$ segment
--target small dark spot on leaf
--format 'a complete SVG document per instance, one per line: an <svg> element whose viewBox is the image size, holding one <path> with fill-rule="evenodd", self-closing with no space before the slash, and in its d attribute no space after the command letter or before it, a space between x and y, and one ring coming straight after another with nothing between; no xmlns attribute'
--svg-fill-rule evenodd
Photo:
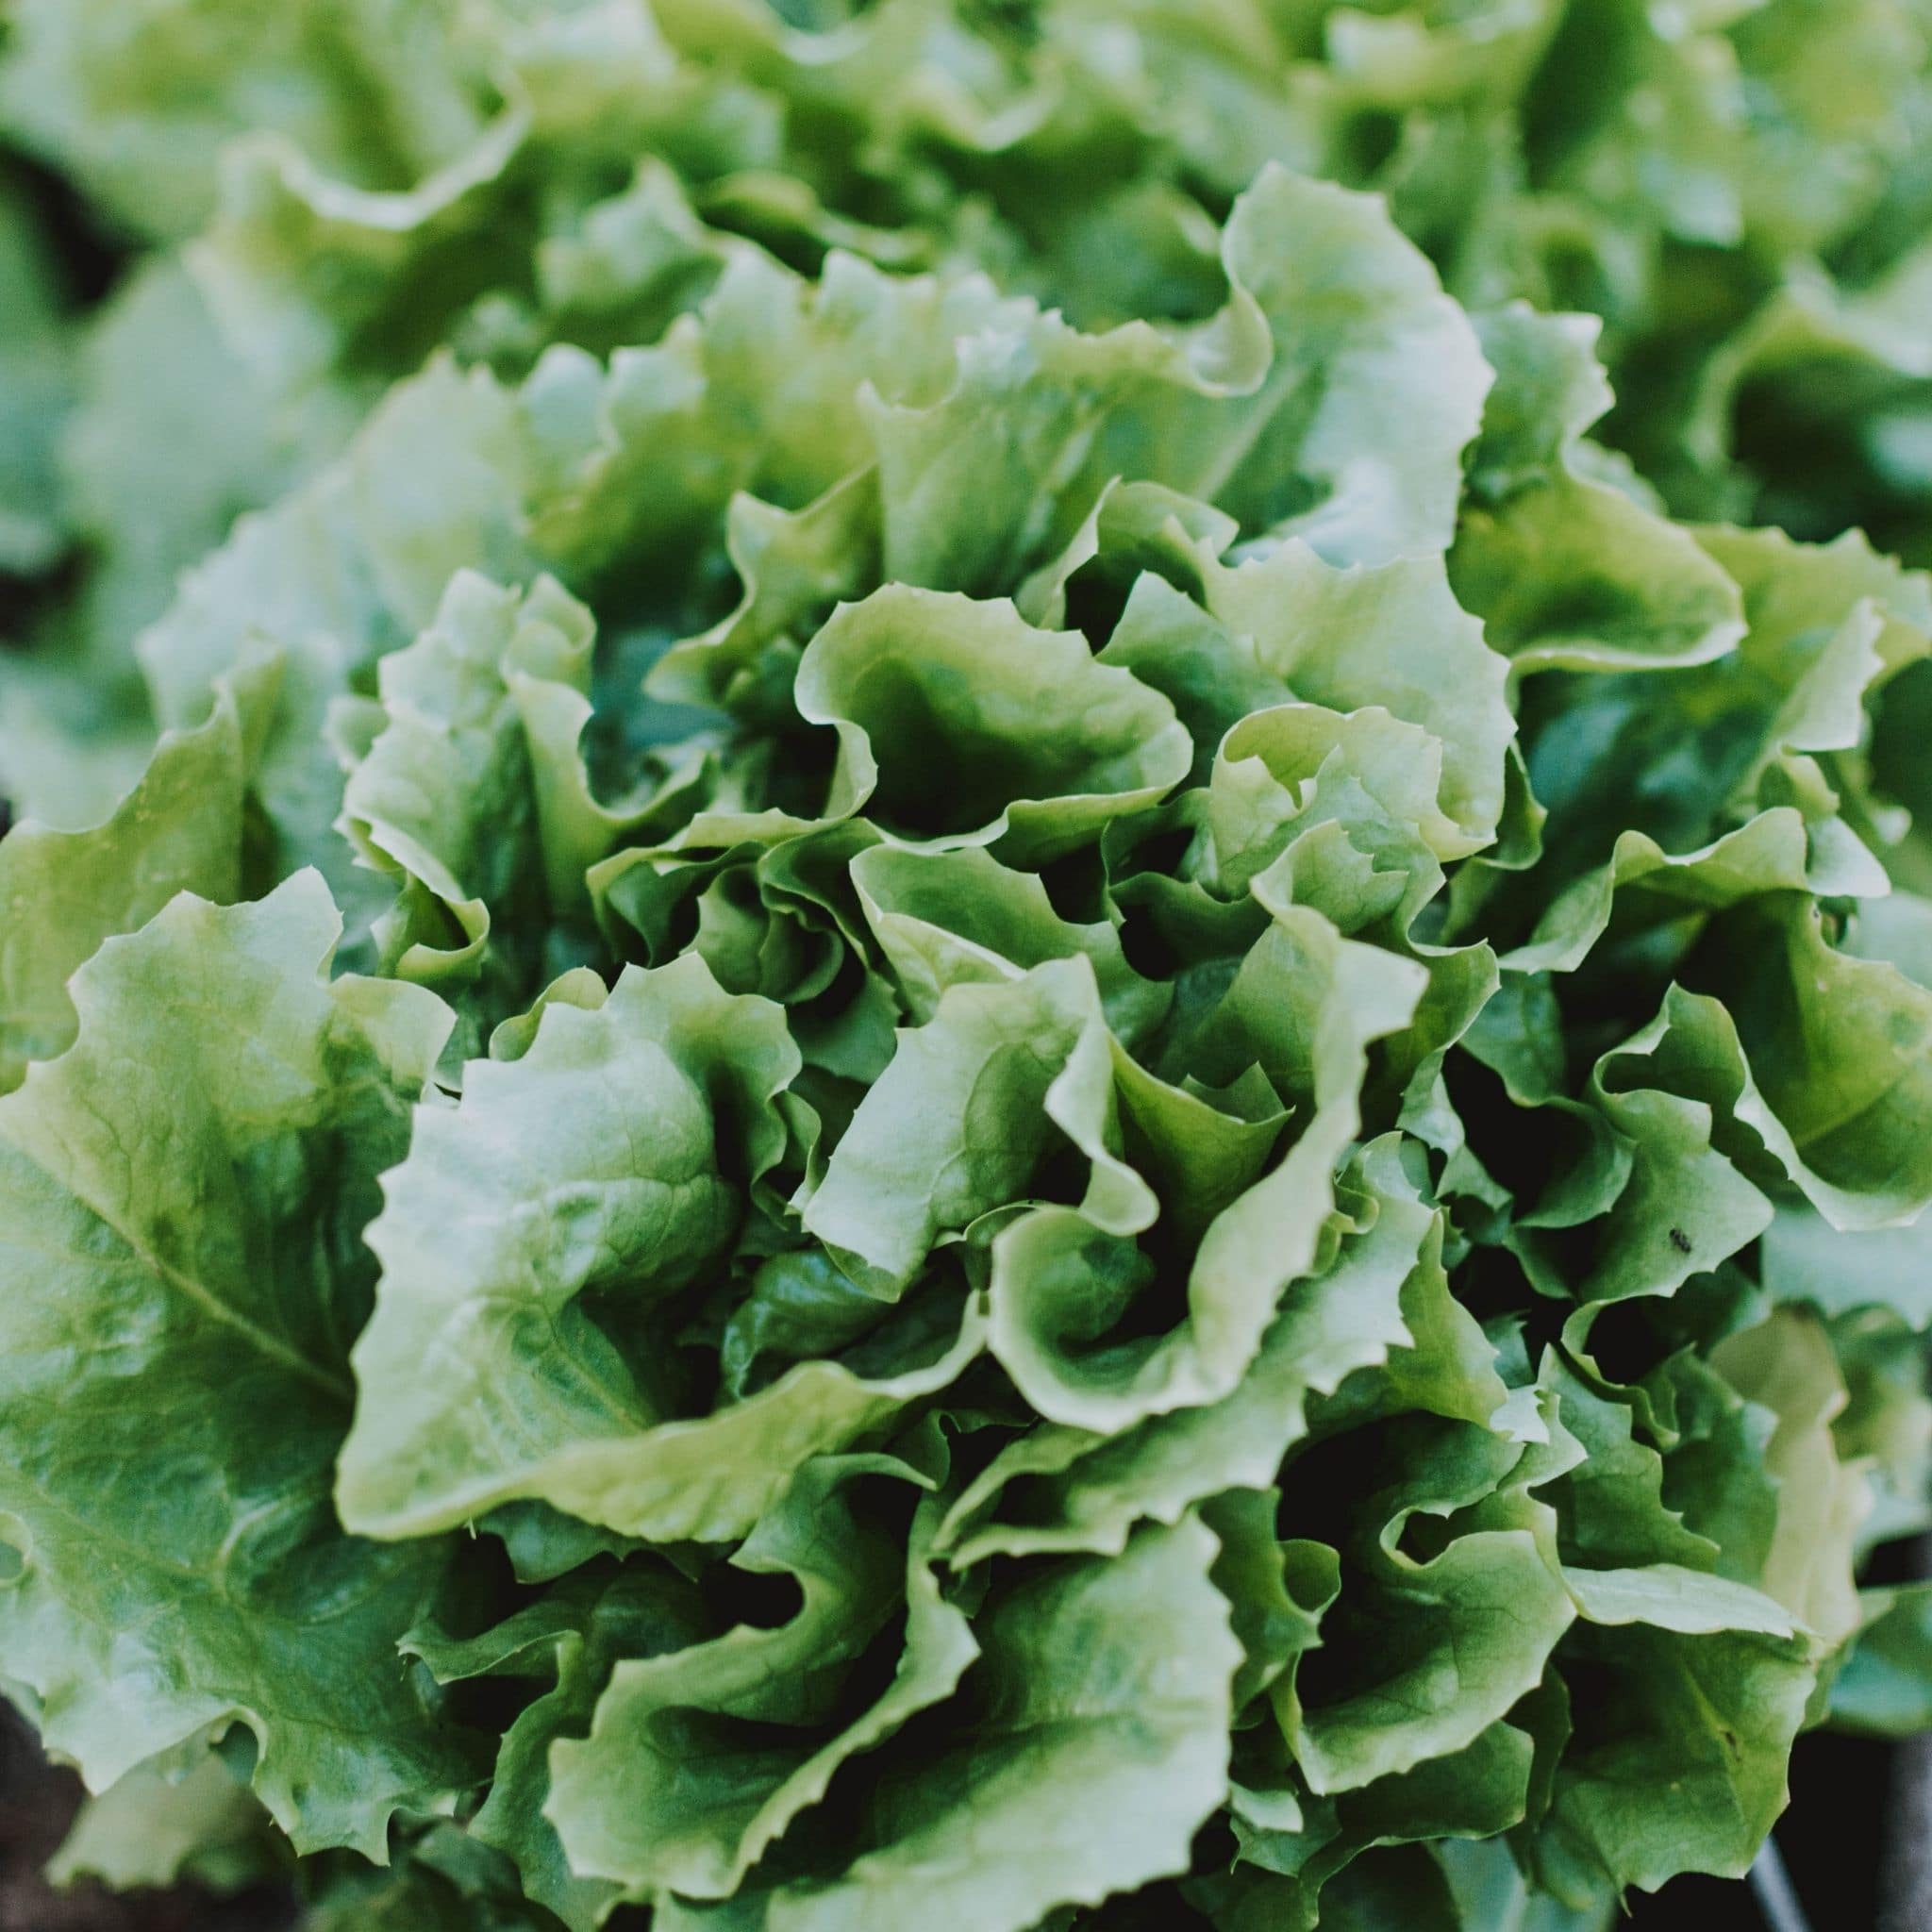
<svg viewBox="0 0 1932 1932"><path fill-rule="evenodd" d="M1692 1252L1692 1243L1689 1236L1680 1228L1674 1226L1669 1231L1669 1238L1674 1246L1681 1253L1688 1256Z"/></svg>

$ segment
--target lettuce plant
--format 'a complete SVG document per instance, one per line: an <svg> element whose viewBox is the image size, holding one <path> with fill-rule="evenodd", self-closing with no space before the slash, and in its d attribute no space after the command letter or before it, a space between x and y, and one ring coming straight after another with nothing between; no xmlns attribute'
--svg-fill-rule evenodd
<svg viewBox="0 0 1932 1932"><path fill-rule="evenodd" d="M93 558L82 625L115 650L165 606L174 575L219 541L238 509L266 503L336 452L384 389L440 342L510 377L558 339L598 352L652 340L720 274L731 234L755 240L808 273L837 249L895 272L977 267L1089 327L1210 314L1224 297L1215 231L1268 161L1377 192L1472 309L1517 299L1600 315L1619 403L1607 429L1684 516L1774 520L1810 539L1859 523L1887 548L1926 553L1928 365L1915 336L1932 152L1924 0L1451 0L1340 7L1331 0L11 0L0 126L83 196L94 227L143 255L82 334L63 332L25 183L0 174L0 295L9 372L0 565L31 573L77 543Z"/></svg>
<svg viewBox="0 0 1932 1932"><path fill-rule="evenodd" d="M1911 212L1884 165L1916 125L1914 61L1876 61L1873 113L1842 116L1796 48L1813 8L1222 8L683 4L16 6L0 90L15 129L146 245L75 358L25 214L1 381L25 450L0 541L23 578L84 539L92 562L42 581L4 689L14 825L0 862L0 1675L100 1797L65 1868L233 1878L294 1857L318 1925L827 1932L1032 1928L1604 1925L1625 1890L1747 1868L1781 1808L1793 1740L1822 1721L1895 1731L1925 1717L1925 1595L1857 1586L1869 1552L1927 1523L1932 853L1920 827L1932 582L1851 535L1673 517L1772 505L1782 471L1708 429L1763 375L1804 260L1844 320ZM1874 4L1833 16L1828 51L1917 46L1914 11ZM1712 252L1714 335L1674 314L1693 245ZM1563 308L1579 258L1629 270L1597 315ZM1907 527L1911 496L1866 441L1857 470ZM1917 379L1904 363L1862 395L1895 428Z"/></svg>

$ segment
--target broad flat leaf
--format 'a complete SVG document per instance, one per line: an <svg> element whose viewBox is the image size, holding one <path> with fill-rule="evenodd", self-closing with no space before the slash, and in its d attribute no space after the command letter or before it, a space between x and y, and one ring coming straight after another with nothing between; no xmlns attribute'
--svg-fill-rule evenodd
<svg viewBox="0 0 1932 1932"><path fill-rule="evenodd" d="M1012 977L1048 960L1084 953L1092 961L1105 1015L1114 1035L1130 1045L1159 1021L1172 998L1166 989L1145 979L1126 961L1117 929L1109 923L1076 924L1057 912L1038 874L1010 870L976 847L941 854L879 844L860 854L852 863L851 877L871 927L889 960L899 991L919 1021L928 1020L944 991L956 984Z"/></svg>
<svg viewBox="0 0 1932 1932"><path fill-rule="evenodd" d="M1455 469L1478 425L1491 377L1473 329L1442 293L1432 271L1388 225L1376 202L1268 168L1236 208L1223 246L1229 280L1248 292L1269 323L1275 358L1229 453L1216 466L1217 489L1195 478L1163 478L1226 509L1246 528L1269 527L1299 535L1336 563L1374 562L1442 549L1454 524Z"/></svg>
<svg viewBox="0 0 1932 1932"><path fill-rule="evenodd" d="M1563 469L1509 496L1493 508L1473 508L1464 514L1449 566L1457 596L1484 621L1486 635L1521 675L1554 670L1599 672L1706 664L1736 649L1745 626L1739 588L1687 530L1638 504L1620 490Z"/></svg>
<svg viewBox="0 0 1932 1932"><path fill-rule="evenodd" d="M957 381L941 401L875 408L870 426L880 461L889 577L977 594L1042 563L1065 546L1113 477L1156 483L1224 508L1245 530L1300 536L1339 563L1441 550L1452 526L1460 450L1475 431L1489 377L1474 335L1423 258L1394 232L1372 199L1268 167L1238 201L1222 243L1231 299L1221 314L1189 334L1170 336L1136 321L1101 336L1080 336L1055 314L1019 313L962 343ZM968 501L979 507L973 519L951 514Z"/></svg>
<svg viewBox="0 0 1932 1932"><path fill-rule="evenodd" d="M392 1811L445 1809L477 1774L476 1743L445 1724L393 1647L449 1560L437 1542L389 1550L342 1534L330 1503L335 1457L350 1418L347 1349L366 1314L374 1269L359 1236L377 1205L376 1174L406 1143L409 1103L432 1068L450 1023L430 994L360 979L323 980L340 923L319 880L304 874L260 904L222 910L182 896L134 938L109 942L75 981L79 1041L0 1103L7 1381L0 1504L21 1570L0 1595L0 1629L12 1673L35 1688L47 1739L99 1786L205 1725L234 1718L256 1735L255 1790L299 1845L349 1844L381 1857Z"/></svg>
<svg viewBox="0 0 1932 1932"><path fill-rule="evenodd" d="M1124 1324L1137 1299L1156 1288L1161 1264L1130 1238L1073 1208L1041 1208L1001 1230L993 1245L991 1348L1034 1407L1052 1421L1108 1434L1169 1410L1217 1401L1233 1389L1259 1348L1285 1290L1315 1261L1334 1194L1334 1172L1359 1126L1357 1098L1370 1042L1399 1028L1412 1013L1423 975L1410 961L1343 939L1319 914L1292 907L1280 912L1200 1031L1223 1061L1188 1055L1196 1074L1231 1080L1257 1063L1281 1091L1307 1103L1299 1136L1278 1163L1221 1209L1202 1232L1186 1276L1180 1321L1148 1335Z"/></svg>
<svg viewBox="0 0 1932 1932"><path fill-rule="evenodd" d="M1191 1516L1172 1528L1143 1530L1118 1559L1070 1558L1025 1575L986 1607L972 1628L981 1655L953 1699L919 1736L920 1751L880 1764L859 1824L859 1852L841 1879L753 1892L721 1923L791 1932L891 1932L925 1910L993 1932L1025 1932L1059 1905L1089 1905L1187 1868L1193 1834L1225 1794L1230 1680L1241 1658L1223 1600L1208 1579L1216 1540ZM686 1932L710 1916L672 1912L669 1923Z"/></svg>
<svg viewBox="0 0 1932 1932"><path fill-rule="evenodd" d="M700 1600L687 1581L665 1567L644 1562L615 1571L600 1564L475 1639L459 1640L433 1624L417 1627L403 1641L444 1683L486 1676L554 1676L553 1686L523 1709L504 1734L488 1799L467 1827L472 1839L504 1852L514 1861L525 1894L581 1932L601 1923L617 1896L617 1887L573 1874L542 1805L550 1785L549 1748L558 1737L585 1731L615 1661L678 1650L702 1639L704 1620Z"/></svg>
<svg viewBox="0 0 1932 1932"><path fill-rule="evenodd" d="M395 391L363 426L341 458L264 516L242 521L227 542L183 577L173 605L138 641L137 651L159 723L175 726L200 721L222 676L274 645L285 659L277 709L264 738L255 782L286 870L308 862L324 868L342 903L369 902L371 880L351 864L352 850L332 829L341 806L342 772L325 733L329 706L353 689L376 658L430 624L451 577L463 567L502 582L530 575L533 561L519 526L529 459L511 395L481 372L463 375L441 362Z"/></svg>
<svg viewBox="0 0 1932 1932"><path fill-rule="evenodd" d="M1603 330L1602 318L1587 313L1541 313L1522 301L1471 316L1496 380L1485 400L1480 436L1468 454L1466 469L1474 491L1485 499L1502 498L1569 462L1583 434L1611 408L1615 396L1598 356Z"/></svg>
<svg viewBox="0 0 1932 1932"><path fill-rule="evenodd" d="M508 924L525 949L546 922L538 856L541 832L532 755L515 685L519 678L579 688L588 681L593 625L590 614L546 577L525 597L460 572L444 593L434 625L408 647L386 655L377 668L377 699L364 710L337 709L340 729L365 741L345 783L341 827L365 863L404 881L399 907L377 926L386 972L431 984L473 978L481 971L493 920Z"/></svg>
<svg viewBox="0 0 1932 1932"><path fill-rule="evenodd" d="M1338 569L1307 544L1290 541L1260 560L1227 569L1203 548L1204 616L1158 577L1142 577L1105 656L1168 693L1198 741L1214 741L1252 712L1291 698L1345 712L1374 706L1441 741L1441 809L1450 823L1431 820L1432 836L1445 856L1461 856L1494 838L1504 802L1504 758L1516 731L1504 695L1508 665L1485 644L1481 625L1457 604L1439 558L1424 557Z"/></svg>
<svg viewBox="0 0 1932 1932"><path fill-rule="evenodd" d="M180 574L226 540L239 509L269 502L302 477L308 464L332 457L355 425L329 412L298 425L274 407L247 361L215 323L203 291L177 256L146 256L94 314L80 351L81 390L60 450L75 521L98 554L87 591L89 623L98 638L118 650L167 609ZM170 382L155 384L152 371L164 364Z"/></svg>
<svg viewBox="0 0 1932 1932"><path fill-rule="evenodd" d="M589 1441L558 1450L541 1476L542 1491L556 1507L628 1537L658 1541L725 1539L745 1533L807 1458L845 1448L890 1426L904 1411L951 1387L984 1348L985 1314L975 1300L964 1304L941 1288L914 1303L837 1358L800 1360L770 1385L708 1413L662 1423L630 1435Z"/></svg>
<svg viewBox="0 0 1932 1932"><path fill-rule="evenodd" d="M627 1358L589 1309L610 1298L634 1320L724 1262L747 1208L746 1189L783 1151L785 1129L773 1104L799 1065L775 1007L724 994L699 959L651 972L629 969L602 1006L550 1005L527 1051L511 1062L472 1062L460 1107L421 1109L408 1160L384 1178L385 1208L367 1237L383 1268L375 1318L357 1346L358 1420L342 1456L338 1495L345 1520L370 1533L400 1538L457 1524L513 1497L538 1497L568 1509L630 1478L630 1500L576 1511L633 1535L650 1511L674 1508L672 1471L653 1476L654 1426L675 1424L637 1359ZM758 1489L775 1486L790 1464L755 1459L740 1473ZM747 1524L763 1502L720 1497L679 1513L741 1509Z"/></svg>
<svg viewBox="0 0 1932 1932"><path fill-rule="evenodd" d="M1873 1503L1864 1472L1840 1460L1830 1426L1848 1405L1848 1393L1824 1324L1799 1309L1783 1307L1757 1327L1728 1337L1711 1353L1711 1365L1746 1399L1772 1412L1777 1424L1763 1451L1764 1469L1778 1486L1777 1527L1758 1580L1760 1588L1827 1645L1836 1647L1856 1631L1862 1620L1853 1576L1858 1530Z"/></svg>
<svg viewBox="0 0 1932 1932"><path fill-rule="evenodd" d="M617 1664L584 1741L564 1739L553 1748L547 1812L575 1873L618 1883L628 1896L650 1898L670 1890L699 1898L729 1897L768 1846L823 1797L842 1762L878 1747L899 1728L950 1694L979 1651L964 1615L942 1598L915 1532L909 1566L852 1491L867 1477L911 1476L909 1468L886 1457L815 1459L734 1557L737 1568L795 1577L802 1596L797 1613L774 1629L741 1625L702 1645ZM841 1692L863 1654L904 1607L903 1644L893 1675L868 1707L841 1720Z"/></svg>
<svg viewBox="0 0 1932 1932"><path fill-rule="evenodd" d="M1906 1226L1916 1219L1932 1191L1932 1164L1909 1128L1932 1063L1920 1041L1932 1042L1932 996L1886 963L1856 959L1834 950L1823 937L1816 908L1788 896L1739 917L1724 951L1724 997L1673 987L1656 1019L1605 1064L1607 1086L1646 1080L1693 1100L1710 1116L1712 1141L1747 1172L1791 1182L1833 1226L1847 1233Z"/></svg>
<svg viewBox="0 0 1932 1932"><path fill-rule="evenodd" d="M1637 1436L1634 1411L1591 1388L1552 1351L1544 1358L1538 1386L1557 1392L1560 1425L1582 1452L1573 1468L1539 1491L1542 1499L1557 1507L1559 1548L1566 1564L1607 1570L1631 1565L1668 1563L1697 1571L1717 1569L1722 1552L1711 1541L1690 1530L1664 1503L1665 1460Z"/></svg>
<svg viewBox="0 0 1932 1932"><path fill-rule="evenodd" d="M1394 1147L1385 1140L1368 1151L1358 1232L1345 1241L1328 1271L1291 1284L1255 1359L1229 1396L1217 1403L1156 1416L1110 1437L1051 1424L1036 1427L993 1462L957 1501L938 1544L957 1569L993 1555L1076 1550L1118 1554L1140 1520L1174 1523L1188 1507L1223 1491L1270 1489L1290 1446L1305 1430L1307 1396L1333 1393L1350 1374L1384 1361L1414 1339L1403 1321L1402 1290L1411 1272L1421 1267L1437 1226L1399 1170ZM1017 1522L1003 1521L999 1505L1009 1484L1024 1513Z"/></svg>
<svg viewBox="0 0 1932 1932"><path fill-rule="evenodd" d="M1701 914L1724 909L1762 893L1806 890L1809 849L1802 815L1790 807L1768 810L1697 851L1670 855L1642 832L1627 831L1619 836L1609 863L1569 888L1546 911L1529 941L1502 956L1505 968L1524 974L1575 971L1617 920L1616 936L1624 945L1650 927L1693 929Z"/></svg>
<svg viewBox="0 0 1932 1932"><path fill-rule="evenodd" d="M1112 817L1154 803L1187 774L1191 757L1186 735L1164 698L1121 669L1097 662L1077 632L1034 630L1010 607L893 585L840 610L813 639L799 665L795 698L805 720L837 729L841 755L831 784L831 809L843 814L863 808L889 831L940 844L998 842L1002 854L1044 860L1088 841Z"/></svg>
<svg viewBox="0 0 1932 1932"><path fill-rule="evenodd" d="M1523 1216L1511 1243L1535 1278L1556 1292L1566 1287L1592 1304L1675 1292L1687 1280L1737 1254L1771 1222L1772 1204L1722 1150L1722 1122L1707 1103L1656 1085L1645 1057L1656 1039L1667 1037L1679 994L1674 991L1658 1019L1597 1062L1587 1090L1590 1106L1611 1131L1609 1142L1590 1139L1576 1167L1534 1217ZM1544 1257L1565 1253L1564 1230L1595 1222L1587 1266L1572 1280Z"/></svg>
<svg viewBox="0 0 1932 1932"><path fill-rule="evenodd" d="M1025 1198L1037 1164L1060 1133L1045 1111L1045 1096L1085 1030L1099 1024L1097 992L1091 969L1079 958L1046 962L1010 980L955 985L941 996L926 1024L902 1032L893 1060L861 1103L818 1185L801 1204L803 1225L830 1248L860 1285L882 1296L895 1296L915 1274L937 1239L960 1233L983 1214Z"/></svg>
<svg viewBox="0 0 1932 1932"><path fill-rule="evenodd" d="M1761 1238L1762 1267L1767 1287L1781 1299L1813 1302L1827 1317L1874 1304L1892 1310L1917 1331L1932 1326L1932 1222L1923 1215L1907 1226L1847 1233L1835 1228L1821 1215L1807 1208L1782 1209Z"/></svg>
<svg viewBox="0 0 1932 1932"><path fill-rule="evenodd" d="M92 1877L117 1890L170 1887L187 1879L223 1895L275 1877L277 1869L262 1807L216 1753L204 1750L186 1769L171 1774L165 1763L138 1766L100 1794L87 1799L47 1867L48 1879L58 1887Z"/></svg>
<svg viewBox="0 0 1932 1932"><path fill-rule="evenodd" d="M398 157L405 168L430 161L454 123L460 138L474 124L476 79L445 32L428 35L404 0L358 5L351 28L333 38L323 29L328 14L308 0L264 19L248 10L166 8L136 18L89 4L76 8L37 2L23 9L6 79L6 108L37 140L73 166L121 221L162 238L192 232L213 206L216 151L227 138L267 125L282 130L321 159L355 170ZM374 87L355 41L366 34L372 47L392 35L392 65Z"/></svg>
<svg viewBox="0 0 1932 1932"><path fill-rule="evenodd" d="M1648 1610L1628 1603L1634 1626L1592 1634L1577 1647L1600 1690L1575 1710L1576 1736L1557 1769L1553 1811L1535 1850L1537 1874L1558 1895L1580 1905L1608 1885L1653 1889L1687 1870L1741 1878L1787 1798L1784 1766L1815 1677L1805 1645L1776 1632L1725 1631L1724 1611L1687 1620L1711 1634L1683 1635L1646 1625L1650 1617L1669 1615L1670 1591L1660 1589ZM1695 1588L1707 1593L1718 1580L1705 1578Z"/></svg>
<svg viewBox="0 0 1932 1932"><path fill-rule="evenodd" d="M1771 1124L1757 1128L1795 1182L1835 1224L1849 1229L1906 1224L1932 1200L1932 1148L1915 1129L1932 1094L1932 991L1916 985L1887 961L1857 959L1831 946L1818 908L1788 895L1740 912L1722 931L1727 969L1720 974L1686 976L1724 1000L1763 1103L1795 1158L1787 1155Z"/></svg>
<svg viewBox="0 0 1932 1932"><path fill-rule="evenodd" d="M197 729L164 736L139 784L106 823L89 831L60 832L26 821L0 842L0 1092L17 1087L30 1062L50 1058L72 1042L75 1026L68 981L108 938L138 929L180 891L216 901L231 900L240 891L242 834L243 757L241 722L234 696L225 689L208 721Z"/></svg>
<svg viewBox="0 0 1932 1932"><path fill-rule="evenodd" d="M1346 1792L1466 1748L1540 1682L1550 1654L1575 1616L1574 1604L1544 1552L1538 1509L1510 1492L1530 1474L1519 1445L1470 1424L1408 1424L1391 1442L1397 1458L1392 1483L1365 1500L1356 1559L1344 1565L1341 1593L1324 1620L1324 1646L1334 1653L1333 1671L1312 1687L1305 1674L1291 1691L1277 1686L1274 1703L1294 1757L1313 1791ZM1417 1511L1442 1517L1499 1493L1504 1506L1492 1523L1452 1537L1437 1555L1422 1561L1400 1547L1405 1527ZM1285 1477L1285 1496L1296 1494L1296 1470Z"/></svg>
<svg viewBox="0 0 1932 1932"><path fill-rule="evenodd" d="M1866 1593L1858 1639L1832 1686L1830 1709L1833 1725L1859 1735L1903 1739L1920 1735L1932 1725L1932 1589L1923 1585Z"/></svg>

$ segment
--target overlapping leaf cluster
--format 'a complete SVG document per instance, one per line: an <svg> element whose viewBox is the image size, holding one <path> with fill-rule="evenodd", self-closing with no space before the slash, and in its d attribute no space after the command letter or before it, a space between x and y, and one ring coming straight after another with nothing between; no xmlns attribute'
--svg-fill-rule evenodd
<svg viewBox="0 0 1932 1932"><path fill-rule="evenodd" d="M1813 539L1858 523L1887 549L1926 554L1928 363L1919 341L1932 131L1924 0L1219 0L1212 6L1087 0L170 0L128 9L96 0L12 0L0 111L9 140L77 187L100 229L148 249L76 347L29 181L0 178L0 300L8 320L4 567L32 574L78 541L95 558L84 627L115 644L166 604L173 574L339 447L385 387L440 343L509 375L559 338L599 352L652 339L719 274L730 234L755 239L807 272L838 248L896 271L975 265L1090 326L1211 313L1222 298L1215 229L1267 162L1387 193L1392 213L1471 308L1516 298L1603 315L1620 404L1608 429L1685 515L1774 520Z"/></svg>
<svg viewBox="0 0 1932 1932"><path fill-rule="evenodd" d="M1762 508L1778 453L1723 446L1733 395L1879 350L1846 319L1910 262L1917 15L1904 6L1711 8L876 8L833 22L757 4L20 5L0 85L13 126L156 245L94 326L79 372L24 240L5 395L25 449L11 563L38 572L78 532L92 561L47 587L6 688L16 825L0 849L0 1673L105 1798L67 1857L117 1877L258 1870L250 1788L308 1871L319 1924L817 1929L1407 1925L1600 1924L1622 1890L1746 1866L1780 1807L1792 1739L1829 1711L1881 1729L1923 1713L1923 1599L1857 1590L1863 1555L1925 1520L1932 863L1922 829L1932 586L1863 541L1685 521L1594 435L1611 404L1591 302L1629 378L1619 433L1678 503ZM1910 358L1892 357L1846 458L1909 534ZM1799 50L1807 34L1886 95L1854 117ZM1780 360L1802 284L1844 338ZM92 830L70 823L135 760L141 775Z"/></svg>

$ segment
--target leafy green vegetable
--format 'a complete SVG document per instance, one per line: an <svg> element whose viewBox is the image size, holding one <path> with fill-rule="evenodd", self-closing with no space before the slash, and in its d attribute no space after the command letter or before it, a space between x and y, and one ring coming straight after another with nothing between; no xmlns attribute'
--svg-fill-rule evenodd
<svg viewBox="0 0 1932 1932"><path fill-rule="evenodd" d="M314 1925L675 1932L1098 1932L1141 1925L1601 1929L1627 1890L1749 1866L1807 1723L1897 1736L1932 1717L1922 1596L1859 1587L1872 1549L1932 1523L1926 1217L1932 1199L1932 589L1923 308L1932 24L1917 1L1483 0L1455 7L1155 0L16 0L0 65L0 1681L98 1792L58 1868L133 1883L292 1870Z"/></svg>
<svg viewBox="0 0 1932 1932"><path fill-rule="evenodd" d="M318 878L300 874L261 903L223 911L182 894L134 937L108 943L75 979L79 1041L0 1103L0 1186L6 1193L8 1429L4 1519L18 1571L0 1606L9 1674L32 1688L47 1739L102 1785L205 1725L236 1719L255 1734L255 1789L299 1846L346 1842L378 1854L392 1811L449 1807L475 1774L475 1743L449 1723L394 1651L395 1618L411 1618L449 1561L436 1542L380 1548L343 1536L329 1507L334 1465L353 1398L346 1349L366 1315L374 1264L361 1241L380 1170L407 1142L408 1101L429 1075L449 1022L431 996L391 982L325 978L339 923Z"/></svg>

